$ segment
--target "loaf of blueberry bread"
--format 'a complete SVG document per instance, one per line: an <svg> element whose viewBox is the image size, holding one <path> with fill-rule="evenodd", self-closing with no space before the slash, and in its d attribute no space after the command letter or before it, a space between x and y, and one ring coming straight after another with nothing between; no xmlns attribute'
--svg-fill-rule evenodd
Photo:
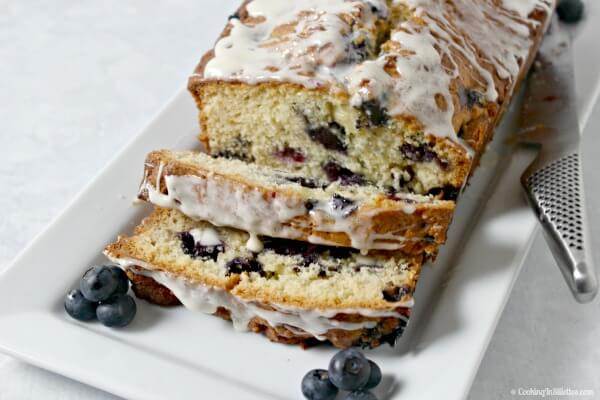
<svg viewBox="0 0 600 400"><path fill-rule="evenodd" d="M345 185L338 181L332 182L298 176L291 173L233 159L215 158L203 153L163 150L150 153L145 161L145 173L138 197L158 206L177 209L192 218L207 221L216 225L236 228L255 234L306 241L316 244L353 247L362 250L401 250L408 254L427 254L430 258L434 257L440 244L444 242L454 208L454 202L436 199L430 196L396 193L385 193L373 186Z"/></svg>
<svg viewBox="0 0 600 400"><path fill-rule="evenodd" d="M490 139L494 128L531 63L552 10L555 0L309 0L303 1L247 0L231 18L215 47L203 57L188 83L200 109L201 139L210 154L228 158L236 158L288 171L296 175L351 185L375 185L385 191L435 195L453 201L461 191Z"/></svg>
<svg viewBox="0 0 600 400"><path fill-rule="evenodd" d="M422 257L408 257L396 252L372 251L367 257L350 248L321 246L287 239L263 238L261 249L248 245L249 235L243 231L215 226L203 221L194 220L175 210L158 208L139 225L132 236L123 236L105 249L105 253L111 260L125 269L133 283L133 290L138 296L162 305L173 305L181 302L189 309L217 315L231 320L236 329L263 332L273 341L306 345L321 341L330 341L334 346L346 348L355 345L374 347L386 342L393 343L405 327L413 302L412 297L422 262Z"/></svg>

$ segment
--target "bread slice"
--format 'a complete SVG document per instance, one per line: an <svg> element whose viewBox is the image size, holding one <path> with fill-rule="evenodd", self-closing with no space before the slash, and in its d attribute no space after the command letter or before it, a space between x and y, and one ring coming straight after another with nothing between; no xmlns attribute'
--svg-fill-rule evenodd
<svg viewBox="0 0 600 400"><path fill-rule="evenodd" d="M157 209L139 225L132 236L122 236L114 243L106 247L105 253L111 260L124 268L132 279L137 294L160 304L170 305L180 301L189 308L230 318L237 329L265 332L272 340L288 343L310 344L316 340L329 341L339 347L358 345L375 347L398 336L406 324L413 302L412 298L423 257L406 257L399 253L375 251L367 256L349 248L319 246L285 239L263 238L264 248L258 252L250 251L246 245L249 235L245 232L228 228L220 228L203 221L193 220L175 210Z"/></svg>
<svg viewBox="0 0 600 400"><path fill-rule="evenodd" d="M202 132L201 140L212 155L240 159L289 171L297 175L335 181L350 177L353 182L369 183L393 191L436 195L449 200L456 199L492 136L494 128L531 63L555 0L523 0L516 2L480 0L419 1L349 0L279 2L266 0L245 1L231 18L214 48L204 56L189 81L189 89L197 101Z"/></svg>
<svg viewBox="0 0 600 400"><path fill-rule="evenodd" d="M351 247L363 250L379 249L403 251L412 254L426 253L429 257L434 257L439 246L445 241L454 208L454 202L435 199L431 196L403 194L387 194L372 186L347 186L296 176L290 173L237 160L212 157L202 153L162 150L149 153L145 163L145 176L140 189L139 197L158 206L178 209L191 218L204 220L220 226L228 226L267 236L307 241L311 243Z"/></svg>

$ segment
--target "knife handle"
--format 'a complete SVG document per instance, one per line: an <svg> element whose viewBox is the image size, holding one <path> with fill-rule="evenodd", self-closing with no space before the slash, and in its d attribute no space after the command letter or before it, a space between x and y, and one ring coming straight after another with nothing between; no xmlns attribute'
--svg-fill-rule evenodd
<svg viewBox="0 0 600 400"><path fill-rule="evenodd" d="M589 302L594 298L598 290L598 285L590 248L592 244L587 223L582 169L579 151L553 158L541 157L537 160L526 170L521 179L521 183L525 190L530 204L534 210L542 226L544 234L555 259L576 300L581 303Z"/></svg>

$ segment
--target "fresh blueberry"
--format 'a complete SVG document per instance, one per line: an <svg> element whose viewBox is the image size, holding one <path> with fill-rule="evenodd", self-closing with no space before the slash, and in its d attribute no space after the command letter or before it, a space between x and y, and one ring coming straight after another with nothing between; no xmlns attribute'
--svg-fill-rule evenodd
<svg viewBox="0 0 600 400"><path fill-rule="evenodd" d="M67 313L73 318L82 321L87 321L92 320L96 318L96 313L97 303L87 300L83 295L80 290L74 289L69 292L65 298L64 307Z"/></svg>
<svg viewBox="0 0 600 400"><path fill-rule="evenodd" d="M129 289L129 280L124 270L116 266L110 267L114 278L117 282L117 287L115 290L114 294L126 294Z"/></svg>
<svg viewBox="0 0 600 400"><path fill-rule="evenodd" d="M314 369L307 373L302 380L301 387L301 391L307 400L333 400L336 396L339 389L330 382L327 370L319 369Z"/></svg>
<svg viewBox="0 0 600 400"><path fill-rule="evenodd" d="M361 352L355 349L347 349L339 352L334 356L330 362L328 370L331 382L340 389L351 391L363 388L369 379L370 373L370 366L368 361Z"/></svg>
<svg viewBox="0 0 600 400"><path fill-rule="evenodd" d="M111 327L123 327L129 324L133 319L136 313L136 304L133 298L128 295L118 295L112 297L106 301L104 301L97 307L96 314L99 321L106 326Z"/></svg>
<svg viewBox="0 0 600 400"><path fill-rule="evenodd" d="M364 387L364 389L371 389L375 387L381 382L382 378L382 373L380 368L377 364L370 360L368 360L370 367L371 367L369 379Z"/></svg>
<svg viewBox="0 0 600 400"><path fill-rule="evenodd" d="M119 283L109 266L94 266L87 271L83 276L80 283L80 288L83 295L87 299L94 302L102 301L107 299L113 295L119 285Z"/></svg>
<svg viewBox="0 0 600 400"><path fill-rule="evenodd" d="M367 390L359 390L351 392L345 397L345 399L343 400L377 400L377 397L371 392Z"/></svg>
<svg viewBox="0 0 600 400"><path fill-rule="evenodd" d="M584 11L584 3L580 0L560 0L557 6L557 12L560 20L566 23L577 23L582 19Z"/></svg>

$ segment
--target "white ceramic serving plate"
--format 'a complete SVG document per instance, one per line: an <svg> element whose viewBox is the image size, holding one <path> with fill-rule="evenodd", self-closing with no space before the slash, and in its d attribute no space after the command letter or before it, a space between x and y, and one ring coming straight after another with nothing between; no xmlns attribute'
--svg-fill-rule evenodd
<svg viewBox="0 0 600 400"><path fill-rule="evenodd" d="M40 366L127 398L148 399L218 398L231 399L300 398L299 382L308 369L326 366L334 350L324 345L307 351L295 347L271 343L260 335L235 332L227 321L182 309L162 309L138 300L138 315L129 327L119 330L109 329L95 323L79 323L66 316L62 304L65 293L76 284L83 271L91 264L106 262L99 252L120 233L129 231L149 210L148 206L131 204L141 177L144 157L151 150L161 148L197 148L195 137L198 133L195 104L183 89L138 137L124 149L106 169L80 193L52 224L32 242L0 277L0 350ZM518 178L527 161L521 153L513 153L506 139L513 133L517 102L499 130L493 145L463 196L446 245L435 264L425 266L416 294L417 305L406 333L395 348L383 347L367 353L381 365L386 377L377 392L380 398L429 399L459 399L465 397L528 249L536 224L521 196ZM600 28L589 23L580 28L576 49L580 120L585 123L598 93L600 54L594 51ZM589 2L588 19L593 19L600 7Z"/></svg>

